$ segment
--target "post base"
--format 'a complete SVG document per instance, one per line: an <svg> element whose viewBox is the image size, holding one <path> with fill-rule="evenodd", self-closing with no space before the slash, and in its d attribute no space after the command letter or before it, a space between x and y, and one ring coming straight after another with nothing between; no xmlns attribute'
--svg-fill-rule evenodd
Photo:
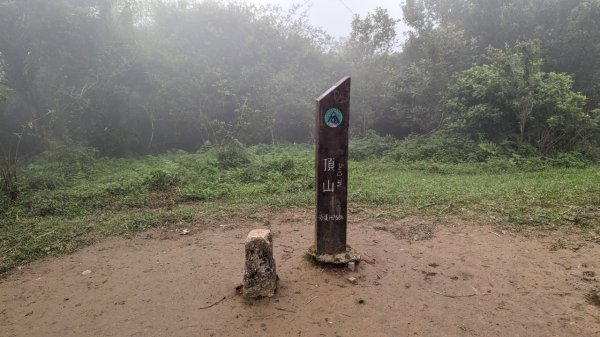
<svg viewBox="0 0 600 337"><path fill-rule="evenodd" d="M348 246L345 251L337 254L321 254L316 251L315 247L311 247L308 251L308 256L312 258L316 262L320 264L341 266L346 265L350 262L359 262L361 258L360 254L352 248Z"/></svg>

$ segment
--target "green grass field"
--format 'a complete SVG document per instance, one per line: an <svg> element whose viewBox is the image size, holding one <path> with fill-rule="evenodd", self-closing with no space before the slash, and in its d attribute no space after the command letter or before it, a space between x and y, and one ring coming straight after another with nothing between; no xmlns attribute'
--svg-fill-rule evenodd
<svg viewBox="0 0 600 337"><path fill-rule="evenodd" d="M133 159L96 159L88 162L34 161L21 169L20 176L20 195L15 204L4 206L0 215L0 275L16 266L44 256L71 252L100 238L111 235L127 235L158 226L183 227L202 226L231 219L252 218L257 211L276 212L289 208L310 209L314 203L313 180L313 149L307 145L290 145L272 148L264 146L230 152L221 152L213 149L194 154L179 152ZM349 162L349 198L351 214L363 212L377 222L414 215L443 217L448 215L518 230L532 227L547 229L568 226L577 226L600 230L600 166L592 164L577 168L569 168L539 165L533 169L500 161L495 162L450 164L427 162L401 162L385 156L383 158Z"/></svg>

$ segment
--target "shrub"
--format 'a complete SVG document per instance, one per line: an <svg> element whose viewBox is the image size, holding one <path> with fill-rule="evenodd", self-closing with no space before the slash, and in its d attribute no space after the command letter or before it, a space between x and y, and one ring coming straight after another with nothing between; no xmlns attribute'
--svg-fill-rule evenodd
<svg viewBox="0 0 600 337"><path fill-rule="evenodd" d="M142 182L137 181L119 182L114 182L109 184L104 187L104 192L106 196L112 197L132 195L140 192L143 188L143 184L151 188L152 189L151 185L155 186L159 186L161 184L153 185L153 179L155 184L157 180L163 182L169 179L163 178L152 178L152 174L148 177Z"/></svg>
<svg viewBox="0 0 600 337"><path fill-rule="evenodd" d="M464 162L483 161L489 156L489 152L482 149L473 141L465 137L446 133L437 133L430 136L411 136L400 142L392 154L393 158L400 161L419 161L428 160L445 163L455 163Z"/></svg>
<svg viewBox="0 0 600 337"><path fill-rule="evenodd" d="M9 196L4 193L0 193L0 215L2 215L8 210L11 205L11 201L9 197Z"/></svg>
<svg viewBox="0 0 600 337"><path fill-rule="evenodd" d="M179 186L182 182L181 177L177 174L172 173L161 170L158 170L151 172L149 176L144 179L144 184L148 186L150 190L155 191L163 191L173 187Z"/></svg>
<svg viewBox="0 0 600 337"><path fill-rule="evenodd" d="M180 196L180 201L202 201L213 200L227 196L232 194L231 189L227 186L216 186L200 187L191 186L184 188Z"/></svg>
<svg viewBox="0 0 600 337"><path fill-rule="evenodd" d="M295 163L293 159L285 154L281 156L277 156L267 161L263 164L264 168L270 171L273 171L281 173L287 173L293 171L295 167Z"/></svg>
<svg viewBox="0 0 600 337"><path fill-rule="evenodd" d="M553 166L557 167L570 168L585 168L588 163L582 154L578 152L568 152L564 153L560 153L555 157L549 159L549 163Z"/></svg>
<svg viewBox="0 0 600 337"><path fill-rule="evenodd" d="M70 216L79 214L81 212L80 203L77 197L61 194L55 194L49 195L46 193L35 193L37 194L30 195L25 199L20 202L29 216Z"/></svg>
<svg viewBox="0 0 600 337"><path fill-rule="evenodd" d="M246 165L250 162L250 157L247 151L243 145L236 139L232 138L229 142L224 145L217 147L216 152L216 156L219 168L226 169L233 168L241 166Z"/></svg>
<svg viewBox="0 0 600 337"><path fill-rule="evenodd" d="M390 136L383 137L378 135L373 131L369 131L366 137L361 139L352 140L349 145L349 160L362 161L377 158L384 158L388 157L388 154L393 151L397 143L395 139Z"/></svg>
<svg viewBox="0 0 600 337"><path fill-rule="evenodd" d="M47 163L48 167L65 175L70 175L84 170L91 166L97 154L97 149L77 144L62 144L60 145L53 145L51 149L44 152L37 158L42 162Z"/></svg>
<svg viewBox="0 0 600 337"><path fill-rule="evenodd" d="M509 139L505 139L499 143L499 155L509 157L515 155L515 154L521 157L539 157L540 153L538 149L532 145L527 143L520 143L516 141Z"/></svg>
<svg viewBox="0 0 600 337"><path fill-rule="evenodd" d="M25 173L22 178L24 184L26 189L33 190L53 190L65 185L66 182L64 176L60 174L58 174L44 170L35 170L29 173Z"/></svg>

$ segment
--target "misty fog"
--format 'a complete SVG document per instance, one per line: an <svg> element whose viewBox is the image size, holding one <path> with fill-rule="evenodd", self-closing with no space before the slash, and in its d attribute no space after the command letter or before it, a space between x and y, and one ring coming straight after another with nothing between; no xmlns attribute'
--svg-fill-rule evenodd
<svg viewBox="0 0 600 337"><path fill-rule="evenodd" d="M409 136L443 135L466 142L484 142L511 147L528 146L541 153L583 150L599 142L600 56L599 0L473 1L432 0L380 1L389 8L378 7L367 13L354 13L355 1L328 2L330 19L348 18L348 36L330 36L326 28L309 25L319 21L311 7L324 8L322 4L286 1L277 6L271 1L238 2L212 1L76 0L1 0L0 5L0 140L6 162L18 146L22 155L39 153L60 145L76 144L95 149L104 156L126 156L180 149L192 152L207 144L220 144L234 140L245 145L312 141L314 98L345 74L353 77L351 136L356 139L374 134L402 139Z"/></svg>

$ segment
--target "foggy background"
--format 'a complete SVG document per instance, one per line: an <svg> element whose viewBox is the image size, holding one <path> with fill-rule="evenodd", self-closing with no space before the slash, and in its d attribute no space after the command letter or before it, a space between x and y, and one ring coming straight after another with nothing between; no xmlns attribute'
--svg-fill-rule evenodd
<svg viewBox="0 0 600 337"><path fill-rule="evenodd" d="M327 32L335 37L348 37L352 31L351 24L353 15L365 16L370 12L374 11L377 7L386 8L391 16L398 19L402 18L401 2L392 0L372 0L370 1L358 0L275 0L248 0L245 2L261 5L277 5L289 10L294 5L300 5L300 10L305 11L308 16L308 21L310 25L323 28ZM400 36L409 29L400 22L396 30L399 36Z"/></svg>
<svg viewBox="0 0 600 337"><path fill-rule="evenodd" d="M482 161L490 154L552 154L572 152L595 158L600 130L600 19L600 0L466 1L447 0L361 1L357 0L297 1L254 0L247 2L162 0L0 0L0 142L6 165L13 168L20 157L26 158L58 148L73 147L94 151L103 156L129 156L177 150L196 151L210 146L300 143L313 143L314 99L346 74L353 78L351 138L388 137L392 139L418 139L426 144L472 154L469 158Z"/></svg>

